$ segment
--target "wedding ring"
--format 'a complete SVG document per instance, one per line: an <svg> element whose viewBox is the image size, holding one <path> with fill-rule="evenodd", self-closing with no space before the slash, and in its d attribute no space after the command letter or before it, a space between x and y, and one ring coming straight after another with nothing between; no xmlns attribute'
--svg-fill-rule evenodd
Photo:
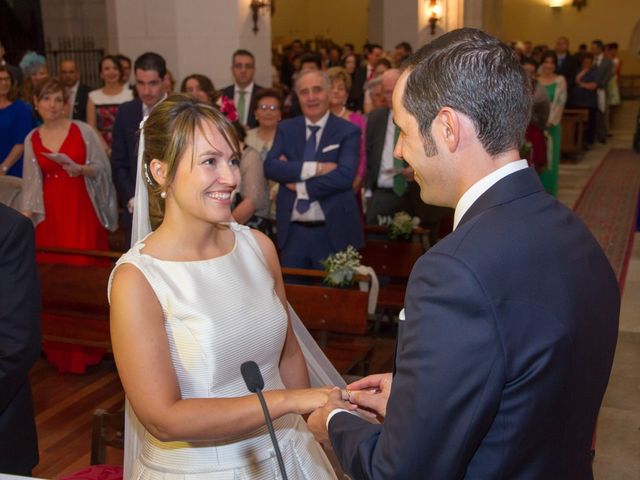
<svg viewBox="0 0 640 480"><path fill-rule="evenodd" d="M348 389L346 388L342 390L342 400L345 401L350 401L350 399L351 391Z"/></svg>

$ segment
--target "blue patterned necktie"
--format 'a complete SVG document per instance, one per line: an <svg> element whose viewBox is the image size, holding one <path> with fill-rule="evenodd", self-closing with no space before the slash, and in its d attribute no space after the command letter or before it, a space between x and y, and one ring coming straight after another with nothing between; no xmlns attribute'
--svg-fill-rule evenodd
<svg viewBox="0 0 640 480"><path fill-rule="evenodd" d="M311 133L306 141L304 150L303 155L303 161L314 161L316 152L317 142L316 136L318 131L320 130L320 126L309 125L307 128L309 129ZM298 199L296 205L296 209L299 213L303 214L309 210L310 206L310 201L307 199Z"/></svg>

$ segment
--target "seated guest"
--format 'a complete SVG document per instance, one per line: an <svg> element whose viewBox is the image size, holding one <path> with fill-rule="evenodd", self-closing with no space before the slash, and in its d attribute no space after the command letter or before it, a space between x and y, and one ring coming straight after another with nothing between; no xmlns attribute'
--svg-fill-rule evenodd
<svg viewBox="0 0 640 480"><path fill-rule="evenodd" d="M255 69L255 56L248 50L241 49L235 51L232 58L231 72L234 80L233 84L226 87L222 90L223 95L233 100L238 114L240 124L249 128L256 128L256 119L254 113L255 107L256 95L262 87L254 83Z"/></svg>
<svg viewBox="0 0 640 480"><path fill-rule="evenodd" d="M342 118L349 121L361 129L360 156L358 167L353 185L354 191L359 204L361 203L361 198L360 191L366 170L366 154L365 147L366 125L366 118L362 115L356 112L349 110L346 105L351 84L351 80L349 76L342 67L333 67L327 71L331 84L330 97L329 95L331 113L338 117Z"/></svg>
<svg viewBox="0 0 640 480"><path fill-rule="evenodd" d="M5 287L0 292L0 382L2 386L0 393L0 473L31 477L31 470L38 464L38 445L33 403L28 373L40 355L40 302L38 273L35 261L34 234L31 222L14 210L0 203L0 283Z"/></svg>
<svg viewBox="0 0 640 480"><path fill-rule="evenodd" d="M133 99L132 91L122 83L123 69L117 58L112 55L107 55L100 60L100 77L103 83L102 87L90 92L86 108L87 112L87 123L96 129L101 134L107 153L110 154L112 141L113 129L117 112L120 105Z"/></svg>
<svg viewBox="0 0 640 480"><path fill-rule="evenodd" d="M594 143L596 136L596 123L598 103L597 96L598 83L597 70L593 64L594 58L591 53L586 53L582 55L580 69L574 81L574 87L571 93L571 102L574 107L588 109L588 121L585 130L585 146L589 147Z"/></svg>
<svg viewBox="0 0 640 480"><path fill-rule="evenodd" d="M70 118L77 120L86 121L87 117L87 108L88 98L91 88L80 81L80 72L74 59L62 59L59 64L58 76L61 82L65 87L68 98L67 111Z"/></svg>
<svg viewBox="0 0 640 480"><path fill-rule="evenodd" d="M23 164L22 156L24 149L24 139L28 133L34 126L34 120L29 106L17 97L17 85L10 72L6 66L0 66L0 175L22 176Z"/></svg>
<svg viewBox="0 0 640 480"><path fill-rule="evenodd" d="M241 179L239 196L240 200L232 212L233 216L238 223L243 223L259 230L267 235L272 236L271 218L275 218L272 212L270 201L271 197L270 192L276 182L267 182L264 176L264 162L273 142L281 115L282 98L277 90L263 88L256 96L256 105L255 116L259 126L249 130L244 141L246 145L240 163L240 175Z"/></svg>
<svg viewBox="0 0 640 480"><path fill-rule="evenodd" d="M66 97L63 85L56 79L48 79L36 86L35 101L43 120L42 126L32 131L25 139L25 155L22 200L22 211L35 223L36 246L59 247L86 250L108 250L108 230L113 231L117 228L117 206L109 162L97 134L90 126L82 122L69 120L65 114ZM99 349L46 342L43 346L48 358L61 372L83 373L87 365L98 363L104 352ZM38 262L80 265L109 265L108 260L96 259L90 257L42 253L38 255Z"/></svg>

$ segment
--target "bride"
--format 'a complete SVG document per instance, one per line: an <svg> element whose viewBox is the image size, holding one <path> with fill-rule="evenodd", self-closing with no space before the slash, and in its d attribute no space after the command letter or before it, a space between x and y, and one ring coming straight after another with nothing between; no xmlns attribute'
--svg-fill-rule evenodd
<svg viewBox="0 0 640 480"><path fill-rule="evenodd" d="M257 396L249 394L240 373L240 364L253 359L259 366L265 381L265 395L290 479L335 479L331 465L300 417L325 404L330 388L310 388L307 367L288 314L282 278L275 248L265 235L233 222L230 213L231 196L239 181L239 147L231 125L217 109L178 94L160 103L146 120L140 141L144 146L136 196L136 212L145 232L149 230L147 204L140 178L144 178L152 205L162 205L165 212L157 229L139 240L118 262L112 274L110 286L112 344L119 373L132 411L127 435L138 430L134 441L128 436L125 454L125 477L131 479L278 478L278 468Z"/></svg>

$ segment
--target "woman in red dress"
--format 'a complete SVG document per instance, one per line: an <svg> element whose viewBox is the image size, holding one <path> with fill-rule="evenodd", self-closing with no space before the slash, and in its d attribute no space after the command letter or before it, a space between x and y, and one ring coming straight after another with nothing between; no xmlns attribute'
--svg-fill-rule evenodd
<svg viewBox="0 0 640 480"><path fill-rule="evenodd" d="M96 133L87 124L69 120L64 113L65 100L63 87L56 79L50 79L37 86L34 100L39 113L43 120L43 125L33 131L25 138L25 160L23 194L23 213L31 218L36 226L36 247L61 247L86 250L108 250L108 231L117 228L117 213L109 163ZM84 373L86 365L98 363L104 353L101 349L87 348L50 342L45 342L44 347L48 359L62 372ZM109 260L82 256L38 253L37 258L38 263L60 263L78 265L98 265L109 266Z"/></svg>

